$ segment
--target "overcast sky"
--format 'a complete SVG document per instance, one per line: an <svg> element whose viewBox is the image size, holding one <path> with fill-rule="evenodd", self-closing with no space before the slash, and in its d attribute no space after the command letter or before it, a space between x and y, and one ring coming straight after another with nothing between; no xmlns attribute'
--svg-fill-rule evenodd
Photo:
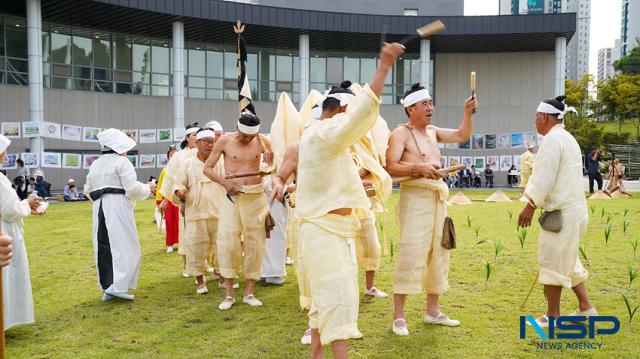
<svg viewBox="0 0 640 359"><path fill-rule="evenodd" d="M597 53L599 49L606 47L613 47L615 39L620 39L621 4L621 0L591 0L590 39L590 45L589 49L590 55L589 63L590 73L597 77ZM499 0L465 0L465 15L493 15L498 14Z"/></svg>

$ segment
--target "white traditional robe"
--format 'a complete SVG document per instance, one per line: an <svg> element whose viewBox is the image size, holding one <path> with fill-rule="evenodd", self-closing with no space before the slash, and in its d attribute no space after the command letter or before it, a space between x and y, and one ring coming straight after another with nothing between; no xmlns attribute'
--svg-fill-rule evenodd
<svg viewBox="0 0 640 359"><path fill-rule="evenodd" d="M266 240L265 247L265 251L262 266L262 277L279 277L286 276L285 261L286 257L287 237L286 230L288 217L287 208L281 202L274 200L270 207L270 213L275 223L275 227L270 231L270 238Z"/></svg>
<svg viewBox="0 0 640 359"><path fill-rule="evenodd" d="M99 283L103 291L113 285L113 292L126 292L130 289L136 289L137 285L141 254L133 208L133 201L147 199L150 195L149 185L138 182L134 167L126 157L111 153L103 155L91 165L84 188L85 195L93 200L93 232L94 254L97 266ZM95 195L101 190L124 191L124 194L112 193L107 193L96 199ZM91 195L94 191L94 198Z"/></svg>
<svg viewBox="0 0 640 359"><path fill-rule="evenodd" d="M558 124L550 130L544 139L536 157L536 166L524 192L524 196L539 208L549 211L561 210L562 220L562 230L556 233L541 229L538 245L539 280L543 285L561 286L567 289L572 288L588 279L588 273L581 264L578 253L580 240L586 232L588 221L588 213L584 191L582 168L582 156L580 148L574 137L564 129L564 125Z"/></svg>
<svg viewBox="0 0 640 359"><path fill-rule="evenodd" d="M22 218L28 216L31 212L27 200L20 201L15 191L11 186L11 182L2 174L0 174L0 214L2 231L13 238L13 256L10 264L2 269L4 308L4 330L19 324L34 323L34 310L27 254L23 234L23 225Z"/></svg>

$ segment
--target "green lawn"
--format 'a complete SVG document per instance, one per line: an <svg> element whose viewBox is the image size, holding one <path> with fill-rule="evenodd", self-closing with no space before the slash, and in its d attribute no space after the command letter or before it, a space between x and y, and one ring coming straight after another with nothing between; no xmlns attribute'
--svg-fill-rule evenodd
<svg viewBox="0 0 640 359"><path fill-rule="evenodd" d="M211 285L209 295L197 296L192 279L183 279L177 253L165 254L163 237L152 222L154 201L149 200L137 203L136 214L144 258L135 302L114 301L103 303L97 283L91 243L91 212L89 203L52 204L46 217L26 219L25 224L37 321L34 325L15 327L7 332L8 358L265 358L299 358L308 356L309 348L298 342L307 325L298 306L298 294L292 267L288 267L287 283L282 287L257 286L256 295L266 304L261 308L252 308L239 303L229 312L220 312L217 308L224 292ZM448 207L457 227L458 247L452 253L449 293L442 298L442 310L463 323L459 328L432 327L421 324L424 296L411 296L407 303L408 322L411 332L410 337L396 337L390 331L392 316L392 300L361 298L359 327L364 334L364 340L351 341L351 358L490 358L532 357L559 353L555 350L536 349L537 335L530 329L525 340L519 340L519 315L540 315L546 309L541 286L537 286L525 309L519 309L536 273L536 245L539 226L530 229L522 255L515 224L522 203L493 204L476 201L471 205ZM587 235L583 242L589 264L584 263L592 276L587 283L592 301L601 314L617 316L622 324L618 334L582 340L604 344L597 350L562 350L562 356L631 357L638 355L637 339L640 334L640 314L631 323L621 293L625 293L634 306L640 304L640 279L635 280L628 291L627 265L631 263L639 271L640 262L633 259L633 250L627 239L640 237L640 200L636 198L589 202L589 206L595 206ZM383 258L376 286L390 293L394 257ZM397 192L390 201L386 227L392 243L397 241L398 229L393 222ZM573 312L577 305L571 292L563 294L563 314ZM613 232L606 246L604 235L608 213L612 213ZM627 237L622 234L624 208L630 208L627 218L631 223ZM494 270L485 286L484 261L494 262ZM490 192L468 191L466 195L475 200L486 198ZM494 241L502 241L504 249L494 261ZM488 241L478 246L474 226L479 226L479 239ZM472 226L467 227L467 217L471 218Z"/></svg>
<svg viewBox="0 0 640 359"><path fill-rule="evenodd" d="M619 121L614 121L598 122L599 125L602 125L605 130L616 133L621 131L623 132L627 132L631 134L631 138L635 138L636 134L636 128L634 125L635 120L627 120L623 122L621 128Z"/></svg>

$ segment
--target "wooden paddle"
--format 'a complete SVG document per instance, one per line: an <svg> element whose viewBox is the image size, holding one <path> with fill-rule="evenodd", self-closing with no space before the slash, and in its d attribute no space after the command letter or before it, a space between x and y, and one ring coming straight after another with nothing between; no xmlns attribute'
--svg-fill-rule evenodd
<svg viewBox="0 0 640 359"><path fill-rule="evenodd" d="M439 173L443 176L449 173L454 172L465 169L467 167L463 164L459 164L459 165L452 166L444 168L438 170ZM397 184L411 180L422 178L422 176L418 175L413 175L411 176L406 176L393 178L393 184Z"/></svg>

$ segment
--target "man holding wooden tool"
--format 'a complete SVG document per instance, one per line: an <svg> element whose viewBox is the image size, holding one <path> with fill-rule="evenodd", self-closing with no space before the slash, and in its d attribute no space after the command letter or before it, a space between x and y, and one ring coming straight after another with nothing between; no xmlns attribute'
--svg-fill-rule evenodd
<svg viewBox="0 0 640 359"><path fill-rule="evenodd" d="M441 180L439 143L467 142L472 132L472 115L479 104L473 95L464 102L464 116L459 129L444 129L432 125L433 103L428 90L418 84L414 84L404 95L402 102L409 120L407 124L397 128L392 132L387 153L387 163L386 170L393 176L415 176L415 179L402 182L398 206L401 236L399 252L393 280L394 302L394 320L392 328L393 333L403 336L409 335L404 312L404 305L407 294L417 294L425 290L427 294L427 302L424 319L425 323L452 326L460 325L459 321L450 319L438 310L438 297L448 289L449 250L441 245L446 215L446 201L448 197L448 188L445 182Z"/></svg>
<svg viewBox="0 0 640 359"><path fill-rule="evenodd" d="M261 158L264 157L264 162L270 165L273 159L269 141L259 134L260 122L257 116L248 111L241 114L237 124L238 131L223 136L215 144L211 153L204 166L204 174L212 180L225 188L226 196L220 204L219 211L217 246L220 273L226 283L226 296L219 306L219 310L229 310L235 302L234 297L233 282L237 275L238 268L243 265L244 275L247 281L243 302L253 306L262 306L262 302L253 295L254 282L260 279L266 237L265 222L268 212L262 181L262 174L260 170ZM228 176L224 177L217 173L216 166L221 157L224 161L224 169Z"/></svg>

